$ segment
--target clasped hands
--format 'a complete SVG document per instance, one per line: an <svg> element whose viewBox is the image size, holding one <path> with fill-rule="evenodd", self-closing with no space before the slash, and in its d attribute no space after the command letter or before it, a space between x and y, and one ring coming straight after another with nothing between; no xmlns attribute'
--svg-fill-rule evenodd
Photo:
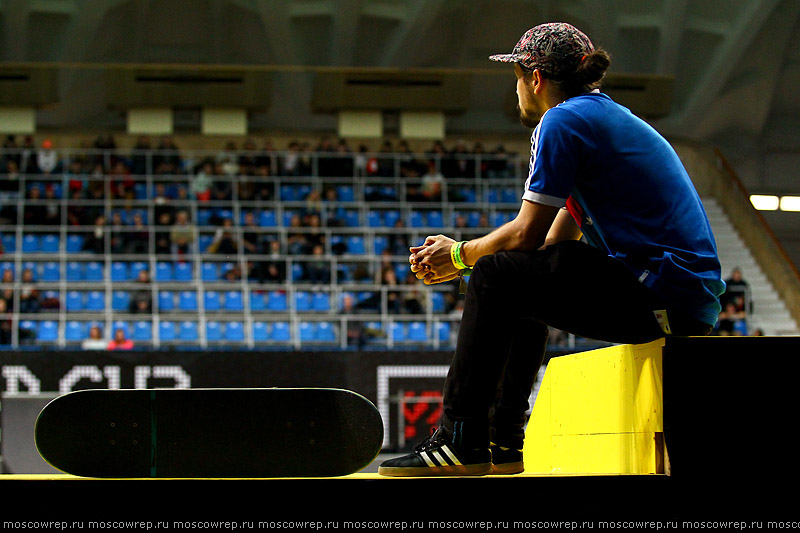
<svg viewBox="0 0 800 533"><path fill-rule="evenodd" d="M459 277L461 270L454 265L450 251L455 241L441 234L434 236L428 236L422 245L410 248L409 262L416 277L428 285L450 281Z"/></svg>

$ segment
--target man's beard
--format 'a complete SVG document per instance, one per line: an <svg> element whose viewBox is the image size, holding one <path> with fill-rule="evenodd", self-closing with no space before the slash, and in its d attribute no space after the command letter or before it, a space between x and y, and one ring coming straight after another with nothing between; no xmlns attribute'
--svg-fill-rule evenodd
<svg viewBox="0 0 800 533"><path fill-rule="evenodd" d="M520 121L523 125L527 127L532 128L536 127L539 122L541 118L540 114L534 111L533 114L523 111L521 107L517 103L517 109L519 116Z"/></svg>

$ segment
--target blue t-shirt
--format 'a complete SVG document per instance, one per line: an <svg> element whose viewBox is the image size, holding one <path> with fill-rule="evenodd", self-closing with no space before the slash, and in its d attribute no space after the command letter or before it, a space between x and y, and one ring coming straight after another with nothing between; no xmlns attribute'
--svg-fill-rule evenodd
<svg viewBox="0 0 800 533"><path fill-rule="evenodd" d="M715 324L721 309L719 299L724 289L714 237L700 199L688 174L674 150L664 138L650 126L604 94L595 92L571 98L546 112L533 132L530 167L523 198L529 201L568 209L580 227L587 242L623 262L642 283L656 292L671 308L682 311L707 324Z"/></svg>

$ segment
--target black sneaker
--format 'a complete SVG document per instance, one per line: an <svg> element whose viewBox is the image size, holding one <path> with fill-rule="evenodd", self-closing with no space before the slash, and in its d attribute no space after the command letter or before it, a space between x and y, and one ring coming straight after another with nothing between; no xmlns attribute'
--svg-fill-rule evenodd
<svg viewBox="0 0 800 533"><path fill-rule="evenodd" d="M504 475L517 474L524 471L523 452L517 449L503 447L492 443L490 447L492 458L492 474L497 475Z"/></svg>
<svg viewBox="0 0 800 533"><path fill-rule="evenodd" d="M379 467L378 473L387 476L404 476L408 477L425 476L475 476L486 475L492 473L491 453L489 448L458 449L440 426L433 434L415 448L413 453L383 462Z"/></svg>

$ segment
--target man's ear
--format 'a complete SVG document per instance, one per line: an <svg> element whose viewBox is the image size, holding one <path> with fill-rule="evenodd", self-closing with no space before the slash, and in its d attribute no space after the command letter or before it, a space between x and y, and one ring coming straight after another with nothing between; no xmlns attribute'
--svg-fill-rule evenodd
<svg viewBox="0 0 800 533"><path fill-rule="evenodd" d="M543 89L545 79L542 75L539 69L535 69L531 75L531 82L530 84L532 89L535 94L539 94Z"/></svg>

